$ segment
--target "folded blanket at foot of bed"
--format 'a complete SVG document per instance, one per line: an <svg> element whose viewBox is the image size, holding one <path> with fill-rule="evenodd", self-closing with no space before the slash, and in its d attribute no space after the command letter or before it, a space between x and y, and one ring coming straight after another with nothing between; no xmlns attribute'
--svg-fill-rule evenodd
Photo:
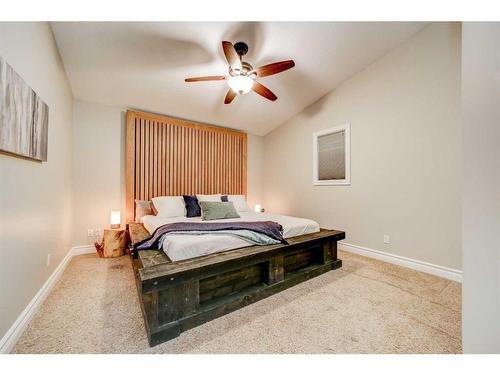
<svg viewBox="0 0 500 375"><path fill-rule="evenodd" d="M186 222L179 222L162 225L148 238L134 245L134 250L159 249L166 235L171 234L194 234L198 235L209 234L221 234L237 236L257 245L265 245L281 243L288 244L282 237L283 230L282 226L278 223L270 221L257 221L253 222L218 222L214 223Z"/></svg>

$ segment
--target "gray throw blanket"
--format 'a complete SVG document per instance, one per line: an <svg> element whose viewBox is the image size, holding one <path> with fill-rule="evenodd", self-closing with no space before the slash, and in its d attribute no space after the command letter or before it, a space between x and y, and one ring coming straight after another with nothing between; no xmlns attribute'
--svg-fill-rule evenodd
<svg viewBox="0 0 500 375"><path fill-rule="evenodd" d="M249 231L258 233L267 236L272 239L280 242L284 244L288 244L286 240L282 237L283 228L279 223L268 221L256 221L254 222L214 222L210 223L202 222L180 222L163 225L156 229L152 235L144 240L134 245L134 250L158 249L160 241L165 234L179 232L203 232L232 231Z"/></svg>

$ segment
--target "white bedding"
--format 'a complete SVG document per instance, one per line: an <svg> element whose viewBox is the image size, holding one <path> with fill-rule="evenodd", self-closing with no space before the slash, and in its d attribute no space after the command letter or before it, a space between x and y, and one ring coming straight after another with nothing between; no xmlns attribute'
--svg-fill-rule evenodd
<svg viewBox="0 0 500 375"><path fill-rule="evenodd" d="M213 234L196 235L184 234L171 234L166 237L163 243L163 250L172 261L177 261L214 253L254 245L243 239L227 235L217 234ZM277 222L283 226L283 237L287 238L317 232L319 231L319 224L311 220L302 218L264 213L251 212L239 212L241 218L233 219L214 220L209 222L255 221L272 221ZM149 215L142 218L144 227L152 234L161 225L177 222L184 222L201 221L201 217L176 217L166 218Z"/></svg>

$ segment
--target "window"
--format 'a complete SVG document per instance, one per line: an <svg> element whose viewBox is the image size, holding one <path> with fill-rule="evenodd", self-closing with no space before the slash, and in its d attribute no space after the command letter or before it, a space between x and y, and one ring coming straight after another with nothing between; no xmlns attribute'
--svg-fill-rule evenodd
<svg viewBox="0 0 500 375"><path fill-rule="evenodd" d="M313 185L350 185L350 123L320 131L313 134Z"/></svg>

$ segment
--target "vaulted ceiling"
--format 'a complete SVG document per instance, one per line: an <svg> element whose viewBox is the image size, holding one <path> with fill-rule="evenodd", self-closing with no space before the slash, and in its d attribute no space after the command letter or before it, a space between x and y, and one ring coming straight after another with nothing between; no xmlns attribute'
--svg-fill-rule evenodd
<svg viewBox="0 0 500 375"><path fill-rule="evenodd" d="M254 134L264 135L287 120L355 74L424 27L426 23L383 23L258 22L236 23L174 22L125 23L121 22L55 22L52 27L75 98L119 107L139 109L202 122L244 130ZM258 80L279 96L273 103L252 92L238 97L229 106L223 103L228 88L225 81L193 83L184 83L184 77L227 74L228 65L221 49L221 40L246 42L250 48L244 59L256 67L280 60L293 59L296 65L293 69Z"/></svg>

